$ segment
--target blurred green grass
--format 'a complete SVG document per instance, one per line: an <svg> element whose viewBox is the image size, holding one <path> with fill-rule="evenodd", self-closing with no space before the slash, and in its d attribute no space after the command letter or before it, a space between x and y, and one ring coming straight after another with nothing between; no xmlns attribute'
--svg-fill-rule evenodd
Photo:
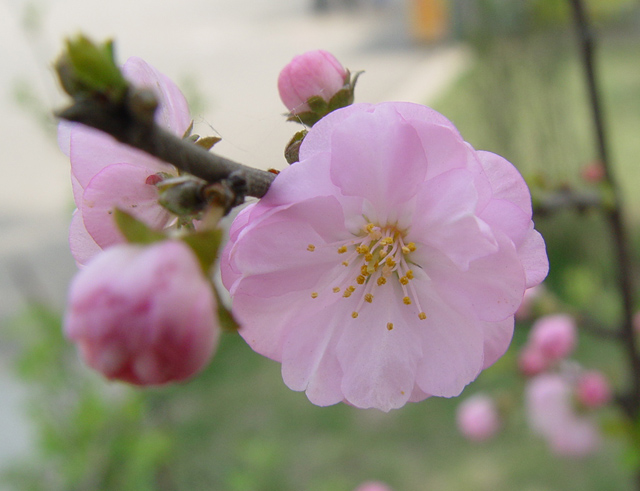
<svg viewBox="0 0 640 491"><path fill-rule="evenodd" d="M509 352L465 391L463 397L482 390L496 393L514 409L497 439L481 445L467 443L456 431L454 416L459 399L432 399L386 414L372 410L358 410L342 404L322 409L309 403L304 394L292 392L283 385L278 364L254 354L237 335L225 334L217 356L203 374L189 383L165 389L137 391L118 384L108 384L77 362L75 352L61 337L59 317L38 306L2 327L13 335L18 373L32 387L31 412L41 437L40 453L5 476L16 490L76 491L95 490L349 491L365 480L384 480L397 491L450 490L522 490L526 491L632 489L630 472L624 465L624 443L609 439L600 453L583 461L555 457L527 430L521 406L522 381L515 373L516 353L526 336L526 325L519 325ZM589 113L574 39L562 29L524 37L500 38L478 46L477 62L435 107L451 118L472 145L505 155L528 177L543 174L549 182L586 186L579 178L580 167L593 159L594 151ZM562 302L610 325L619 317L618 297L614 289L606 227L595 213L578 219L572 213L536 222L548 241L552 270L548 284ZM615 32L604 38L598 53L612 154L635 226L640 218L639 168L636 164L640 149L640 68L637 36ZM601 368L619 384L624 383L620 355L612 345L586 335L581 338L577 358L586 365ZM614 410L603 417L616 417Z"/></svg>

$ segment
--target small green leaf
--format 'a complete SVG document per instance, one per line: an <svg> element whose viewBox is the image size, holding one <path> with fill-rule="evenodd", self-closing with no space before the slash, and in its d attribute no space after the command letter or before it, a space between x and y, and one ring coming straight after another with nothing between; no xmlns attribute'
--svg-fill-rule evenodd
<svg viewBox="0 0 640 491"><path fill-rule="evenodd" d="M220 137L209 136L207 137L203 137L198 139L195 143L200 146L206 149L206 150L210 150L214 145L220 141L222 141Z"/></svg>
<svg viewBox="0 0 640 491"><path fill-rule="evenodd" d="M114 59L113 43L108 41L101 45L97 45L84 35L80 35L73 39L67 39L67 54L73 71L72 75L77 79L77 86L90 94L94 92L104 94L112 100L120 100L126 92L128 85Z"/></svg>
<svg viewBox="0 0 640 491"><path fill-rule="evenodd" d="M299 122L309 127L313 126L316 122L320 120L322 116L312 111L302 112L303 113L291 114L286 120L291 121Z"/></svg>
<svg viewBox="0 0 640 491"><path fill-rule="evenodd" d="M207 275L217 258L217 254L222 238L222 234L221 230L207 230L187 235L181 238L192 250L198 259L202 268L204 274Z"/></svg>
<svg viewBox="0 0 640 491"><path fill-rule="evenodd" d="M218 307L217 312L219 323L221 328L228 331L237 331L240 327L230 310L225 307L216 288L213 288L217 303Z"/></svg>
<svg viewBox="0 0 640 491"><path fill-rule="evenodd" d="M156 231L126 212L116 208L114 211L114 218L119 229L129 243L140 244L149 244L168 239L167 236L162 232Z"/></svg>

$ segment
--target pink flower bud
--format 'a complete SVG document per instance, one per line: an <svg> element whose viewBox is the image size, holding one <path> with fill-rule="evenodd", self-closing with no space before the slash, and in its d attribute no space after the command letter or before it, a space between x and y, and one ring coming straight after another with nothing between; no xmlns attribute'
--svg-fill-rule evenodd
<svg viewBox="0 0 640 491"><path fill-rule="evenodd" d="M600 161L595 161L588 164L582 168L581 173L582 177L586 182L593 183L598 183L602 181L605 177L605 171L604 167Z"/></svg>
<svg viewBox="0 0 640 491"><path fill-rule="evenodd" d="M596 408L601 407L611 401L611 390L608 381L600 371L593 370L584 372L578 380L576 390L576 395L579 401L585 406L591 408Z"/></svg>
<svg viewBox="0 0 640 491"><path fill-rule="evenodd" d="M392 491L390 487L383 483L378 481L370 481L363 483L357 487L354 491Z"/></svg>
<svg viewBox="0 0 640 491"><path fill-rule="evenodd" d="M557 361L566 357L574 350L577 339L577 335L575 321L571 316L564 314L557 314L543 317L539 319L533 324L529 340L530 345L535 349L540 350L549 361Z"/></svg>
<svg viewBox="0 0 640 491"><path fill-rule="evenodd" d="M518 359L518 368L523 375L529 377L537 375L541 373L549 368L549 361L540 350L528 345L520 353Z"/></svg>
<svg viewBox="0 0 640 491"><path fill-rule="evenodd" d="M77 344L87 364L107 377L139 385L153 385L184 380L199 372L209 361L216 346L219 332L216 320L216 304L210 285L203 275L196 257L184 243L177 241L166 241L149 246L118 245L101 252L74 278L70 288L68 306L64 321L65 334Z"/></svg>
<svg viewBox="0 0 640 491"><path fill-rule="evenodd" d="M316 50L307 52L294 58L280 73L278 80L278 88L281 99L293 115L311 110L307 103L308 99L314 96L318 96L328 102L344 85L348 75L347 71L334 56L324 50Z"/></svg>
<svg viewBox="0 0 640 491"><path fill-rule="evenodd" d="M500 427L500 420L498 412L493 399L483 394L477 394L466 399L458 406L456 418L458 427L461 433L469 440L479 442L487 440L491 438L496 434Z"/></svg>

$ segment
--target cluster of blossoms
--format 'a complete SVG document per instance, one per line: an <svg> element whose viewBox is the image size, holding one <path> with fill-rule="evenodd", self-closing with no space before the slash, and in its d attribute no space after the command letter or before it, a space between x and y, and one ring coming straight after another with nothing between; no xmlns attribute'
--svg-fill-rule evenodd
<svg viewBox="0 0 640 491"><path fill-rule="evenodd" d="M292 390L305 391L311 403L324 406L344 402L356 407L388 410L432 396L453 397L504 354L511 341L515 314L526 290L541 283L548 271L544 240L533 227L530 192L518 171L500 155L473 149L444 116L425 106L400 102L349 105L353 89L347 73L329 53L314 52L295 59L281 74L279 86L283 100L295 116L327 108L329 112L313 124L299 146L299 161L280 172L263 199L244 208L233 222L220 263L223 281L231 295L240 334L255 351L281 363L283 379ZM149 249L125 244L111 217L114 207L123 208L154 229L163 229L176 218L158 203L157 180L177 173L172 167L82 127L62 125L60 140L71 161L77 210L70 239L77 261L87 265L73 285L66 325L68 335L78 342L88 362L110 377L142 384L181 380L200 369L214 347L217 329L210 286L189 259L190 250L168 241ZM179 91L167 79L140 60L125 63L124 72L132 82L155 87L162 105L157 120L179 136L189 129L188 109ZM161 374L164 360L196 357L189 370L166 363L170 374ZM116 271L134 271L126 276L126 288ZM198 352L196 344L206 330L208 335ZM200 298L206 286L209 302Z"/></svg>
<svg viewBox="0 0 640 491"><path fill-rule="evenodd" d="M541 317L533 323L527 342L519 353L518 363L520 371L527 378L525 389L525 406L530 428L547 442L551 450L558 455L581 457L591 454L598 449L601 438L594 411L608 404L612 397L609 382L603 374L596 370L586 370L570 359L577 343L577 331L575 320L568 314L554 314ZM462 402L458 407L457 420L459 430L468 439L474 441L484 441L495 435L501 426L501 414L494 400L487 394L476 394Z"/></svg>

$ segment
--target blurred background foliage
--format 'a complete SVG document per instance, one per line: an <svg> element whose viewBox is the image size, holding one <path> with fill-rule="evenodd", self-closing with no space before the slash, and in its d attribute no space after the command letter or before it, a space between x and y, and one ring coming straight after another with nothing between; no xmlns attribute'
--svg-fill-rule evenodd
<svg viewBox="0 0 640 491"><path fill-rule="evenodd" d="M7 470L2 477L6 489L33 491L155 490L294 491L350 490L363 480L384 480L397 491L442 490L573 490L632 489L631 470L634 457L620 438L615 409L602 413L602 422L611 436L597 455L581 460L554 457L527 429L522 409L522 381L516 372L516 354L527 335L528 323L518 324L512 348L492 369L485 371L463 396L484 390L498 396L501 405L510 409L503 432L494 440L480 446L468 443L456 432L454 416L458 400L432 399L388 414L353 409L345 404L322 409L309 404L304 394L289 391L282 382L278 365L251 352L238 336L226 334L211 365L201 376L186 384L162 389L138 390L106 382L80 364L74 349L62 337L60 314L39 303L2 325L3 343L11 349L16 373L30 388L28 412L33 421L38 444L36 453ZM581 179L581 169L593 161L595 153L589 106L566 1L556 0L462 0L451 2L453 32L473 48L476 60L467 72L435 106L450 118L474 147L499 153L516 164L536 192L563 186L586 189L593 185ZM637 0L590 0L599 33L598 61L612 158L623 189L629 219L633 227L634 255L639 259L640 194L635 190L640 182L640 51L640 16ZM607 328L616 326L620 313L607 227L598 213L563 212L552 217L536 218L536 225L546 238L552 269L546 284L558 309L584 313ZM586 333L581 337L576 358L587 367L600 368L619 386L626 382L621 357L614 345Z"/></svg>

